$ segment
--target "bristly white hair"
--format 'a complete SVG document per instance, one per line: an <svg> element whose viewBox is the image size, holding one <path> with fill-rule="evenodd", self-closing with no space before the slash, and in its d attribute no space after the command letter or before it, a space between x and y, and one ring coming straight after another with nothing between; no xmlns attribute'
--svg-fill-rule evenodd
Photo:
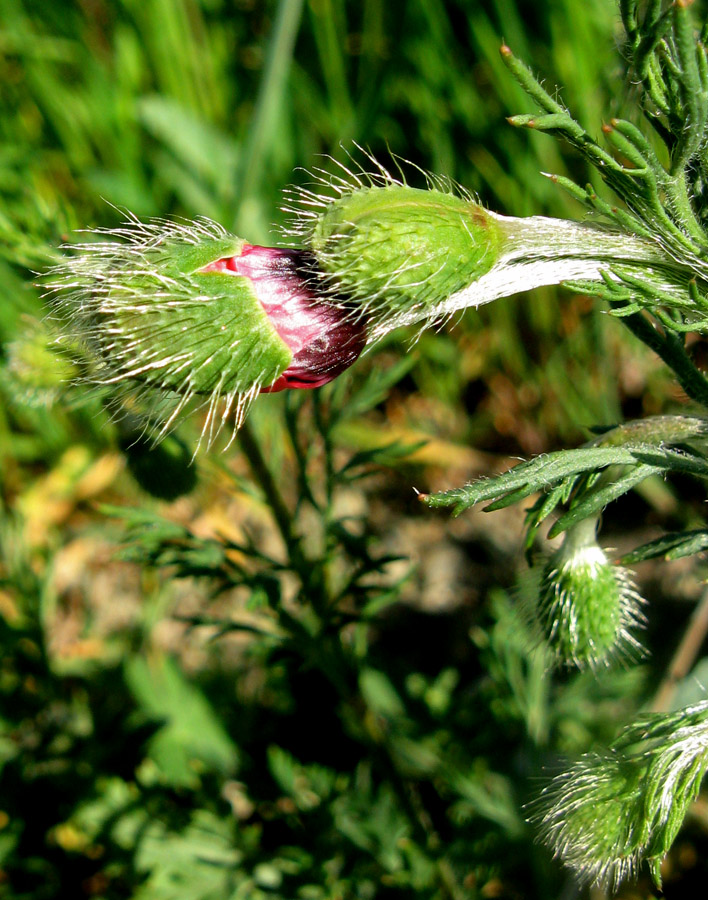
<svg viewBox="0 0 708 900"><path fill-rule="evenodd" d="M126 410L141 417L146 431L156 442L170 432L187 409L206 411L198 446L210 447L227 424L231 425L230 445L253 400L263 386L265 373L244 383L226 371L206 393L198 389L199 375L213 358L197 350L200 343L206 345L208 322L196 315L211 298L203 294L188 276L172 276L154 264L156 252L172 246L197 246L207 240L224 240L231 236L220 224L202 216L196 220L154 218L144 222L126 210L124 223L118 227L89 229L79 232L106 239L63 246L64 260L47 271L44 283L54 319L59 320L64 339L88 346L94 363L81 382L107 390L106 406L114 416ZM162 313L170 315L170 331L190 329L190 342L169 352L154 340L157 333L155 315ZM120 317L132 316L127 329ZM259 354L256 341L251 352Z"/></svg>
<svg viewBox="0 0 708 900"><path fill-rule="evenodd" d="M408 168L424 181L425 189L456 196L463 200L477 203L478 199L471 192L449 177L428 172L411 161L389 151L396 175L370 152L355 142L355 152L345 151L349 159L349 165L329 155L324 156L340 171L332 171L319 166L298 169L310 176L311 180L304 185L291 185L283 191L284 203L280 209L290 216L282 230L283 243L288 243L294 238L307 240L311 234L314 224L331 203L357 191L395 186L410 187L406 174ZM358 159L356 153L363 157L363 162Z"/></svg>
<svg viewBox="0 0 708 900"><path fill-rule="evenodd" d="M615 889L625 879L635 877L643 860L649 863L655 882L661 886L660 864L676 836L690 804L696 797L708 765L708 700L690 707L665 714L648 714L628 726L608 751L585 754L565 772L554 777L531 808L531 820L540 827L541 838L564 863L576 871L581 881Z"/></svg>
<svg viewBox="0 0 708 900"><path fill-rule="evenodd" d="M410 187L407 171L428 191L456 197L465 202L477 204L478 200L472 193L449 177L428 172L410 161L389 151L391 166L387 167L368 150L354 142L354 151L347 150L348 163L326 155L334 170L318 166L300 170L308 175L310 180L301 185L290 186L283 191L284 202L280 209L289 216L281 230L281 244L291 246L294 240L309 250L318 221L334 204L358 192L395 187ZM446 263L440 254L431 250L424 258L410 259L388 272L385 280L379 277L367 284L359 282L356 291L367 298L360 306L347 304L348 315L367 319L368 325L368 343L373 343L401 324L417 325L413 341L426 329L431 326L440 328L461 309L440 309L437 304L425 303L412 304L394 314L387 297L392 285L404 275L410 288L428 288L431 299L435 296L435 277L430 277L430 265L437 266L440 272ZM333 302L337 302L337 287L340 280L348 272L338 271L328 273L319 268L313 275L313 288L318 291L331 291ZM336 247L338 236L333 236L334 251L322 254L342 263ZM414 232L416 228L415 216L411 215L410 229ZM416 281L415 272L427 272Z"/></svg>

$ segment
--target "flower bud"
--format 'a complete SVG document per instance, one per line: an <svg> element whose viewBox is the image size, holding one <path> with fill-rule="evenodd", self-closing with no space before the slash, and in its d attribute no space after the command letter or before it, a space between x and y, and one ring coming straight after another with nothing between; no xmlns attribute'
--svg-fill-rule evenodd
<svg viewBox="0 0 708 900"><path fill-rule="evenodd" d="M412 314L422 319L442 301L465 288L492 268L499 256L502 233L496 221L481 206L470 199L435 189L423 190L396 183L366 187L344 195L327 206L311 230L310 247L324 278L337 293L349 296L390 319Z"/></svg>
<svg viewBox="0 0 708 900"><path fill-rule="evenodd" d="M101 232L114 240L80 245L53 273L54 308L68 323L72 333L92 350L96 365L91 380L99 385L136 385L139 393L173 394L178 399L157 431L166 432L189 401L199 397L207 410L205 433L210 442L229 416L237 428L257 392L323 385L353 363L366 343L364 319L354 321L344 305L318 295L313 288L308 255L301 251L253 246L229 234L214 223L202 220L196 223L140 222L131 218L124 228Z"/></svg>
<svg viewBox="0 0 708 900"><path fill-rule="evenodd" d="M661 863L676 837L691 804L696 798L708 766L708 702L704 702L669 713L649 714L628 725L610 748L604 752L586 754L548 784L538 801L532 805L532 819L539 825L542 839L566 865L573 868L581 881L615 889L621 881L636 874L641 863L646 860L656 885L661 887Z"/></svg>
<svg viewBox="0 0 708 900"><path fill-rule="evenodd" d="M435 176L426 175L427 190L415 189L393 175L371 156L365 153L371 172L353 162L351 169L341 165L339 175L316 170L312 188L298 187L287 190L285 211L293 215L285 235L301 238L316 260L315 272L323 287L335 297L348 297L356 312L368 315L370 341L400 326L418 324L423 327L462 310L540 286L568 281L603 282L615 263L646 269L648 264L667 265L666 257L653 243L628 234L546 217L509 218L487 210L463 189Z"/></svg>
<svg viewBox="0 0 708 900"><path fill-rule="evenodd" d="M627 654L641 649L630 630L643 622L640 607L643 601L634 588L625 570L612 564L595 539L597 521L593 518L579 522L565 533L563 544L546 562L542 571L534 613L535 620L540 629L543 641L550 650L557 663L585 668L608 664L613 655Z"/></svg>

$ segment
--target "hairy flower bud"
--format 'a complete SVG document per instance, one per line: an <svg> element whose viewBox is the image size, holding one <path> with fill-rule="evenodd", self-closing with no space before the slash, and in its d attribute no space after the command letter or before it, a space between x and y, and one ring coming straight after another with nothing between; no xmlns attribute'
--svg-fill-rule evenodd
<svg viewBox="0 0 708 900"><path fill-rule="evenodd" d="M310 246L324 276L331 278L336 290L366 303L376 297L389 315L418 314L422 317L442 299L453 295L490 270L498 258L502 234L496 222L480 205L467 198L436 190L421 190L402 184L389 184L382 187L364 188L333 201L319 218L312 232Z"/></svg>
<svg viewBox="0 0 708 900"><path fill-rule="evenodd" d="M586 519L566 531L562 546L548 558L542 570L533 616L545 643L558 663L582 668L608 664L613 655L621 655L640 650L640 646L630 631L642 622L640 607L642 602L624 569L612 564L596 540L596 519Z"/></svg>
<svg viewBox="0 0 708 900"><path fill-rule="evenodd" d="M551 781L532 808L533 818L540 827L543 840L565 864L574 869L581 880L615 889L622 880L635 875L642 861L647 861L656 885L661 886L661 863L677 835L691 802L696 798L708 766L708 702L665 714L650 714L627 726L609 750L585 755Z"/></svg>
<svg viewBox="0 0 708 900"><path fill-rule="evenodd" d="M110 240L80 245L53 273L54 309L66 320L73 335L89 347L96 363L90 380L101 385L136 385L139 393L173 394L175 401L157 429L160 434L168 430L189 401L195 398L208 408L204 432L209 443L229 417L239 425L251 400L261 391L274 391L289 387L313 387L326 383L354 362L367 340L364 319L350 316L345 306L318 295L313 288L308 255L302 251L257 247L231 235L213 222L180 223L160 221L143 223L131 218L122 229L102 231Z"/></svg>
<svg viewBox="0 0 708 900"><path fill-rule="evenodd" d="M547 217L505 217L485 209L464 188L427 174L427 190L418 189L395 177L371 156L366 157L373 169L340 166L341 174L314 173L314 187L291 188L286 194L292 219L286 234L301 238L316 260L315 272L324 288L337 297L348 296L356 309L369 317L369 340L374 340L401 325L429 324L459 311L539 286L579 279L601 281L615 263L643 266L667 261L653 244L636 236Z"/></svg>
<svg viewBox="0 0 708 900"><path fill-rule="evenodd" d="M314 257L316 274L325 289L337 296L349 296L356 310L365 311L370 323L370 339L374 339L402 324L427 323L440 316L442 304L490 271L497 262L505 237L497 216L485 210L466 191L429 175L427 189L417 189L395 178L370 156L375 171L353 171L343 167L344 177L316 175L318 191L294 187L287 194L293 218L287 233L302 238Z"/></svg>

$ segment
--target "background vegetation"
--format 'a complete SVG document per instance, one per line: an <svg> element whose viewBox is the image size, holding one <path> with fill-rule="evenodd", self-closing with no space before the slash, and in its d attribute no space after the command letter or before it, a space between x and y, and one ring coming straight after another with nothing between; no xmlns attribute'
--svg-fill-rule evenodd
<svg viewBox="0 0 708 900"><path fill-rule="evenodd" d="M436 332L387 340L338 382L318 392L261 397L241 443L187 465L198 422L152 452L106 415L99 399L59 385L68 363L46 353L43 301L34 277L76 228L117 225L122 206L141 216L208 215L252 242L274 243L283 186L308 177L300 168L345 161L355 141L385 160L389 150L466 186L499 212L580 217L580 208L539 172L594 178L549 137L514 131L504 117L534 109L499 61L501 39L552 83L590 131L631 106L632 88L623 79L618 21L613 1L413 0L381 4L378 0L113 0L4 0L0 10L0 672L0 897L37 899L71 897L207 900L213 898L571 898L582 894L535 843L523 806L538 791L541 768L609 739L657 690L699 592L700 573L680 565L638 571L650 607L650 661L635 670L545 678L542 659L529 653L513 602L523 568L521 512L471 513L456 521L418 505L413 490L438 490L505 467L510 459L582 442L591 426L687 406L657 361L587 299L546 291L498 302ZM689 524L702 503L682 483L649 482L605 517L603 540L621 550L630 529L647 533ZM691 883L705 885L706 813L699 803L667 864L666 896L690 896ZM626 897L651 896L642 881ZM678 688L687 703L696 679Z"/></svg>

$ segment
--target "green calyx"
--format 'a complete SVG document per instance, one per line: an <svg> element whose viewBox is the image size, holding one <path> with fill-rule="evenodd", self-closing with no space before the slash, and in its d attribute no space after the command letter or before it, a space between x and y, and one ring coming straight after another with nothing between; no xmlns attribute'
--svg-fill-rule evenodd
<svg viewBox="0 0 708 900"><path fill-rule="evenodd" d="M611 564L607 562L568 560L559 565L552 559L544 571L538 610L538 618L550 650L559 661L581 667L604 661L617 642L622 623L621 591Z"/></svg>
<svg viewBox="0 0 708 900"><path fill-rule="evenodd" d="M612 564L595 540L596 520L591 518L579 522L566 532L563 544L547 561L541 574L533 617L540 630L542 639L557 663L582 668L608 664L613 656L630 655L641 648L630 631L642 623L640 608L642 602L623 568Z"/></svg>
<svg viewBox="0 0 708 900"><path fill-rule="evenodd" d="M188 405L204 410L202 439L208 447L227 423L236 433L254 396L277 381L292 362L292 351L280 335L266 308L273 294L271 260L279 261L277 251L250 246L207 219L171 221L160 219L142 222L130 214L120 228L96 230L99 240L77 244L47 275L54 314L62 322L63 346L88 350L78 362L81 380L103 387L106 404L140 418L140 430L159 440L170 431ZM257 254L248 266L240 262L249 254Z"/></svg>
<svg viewBox="0 0 708 900"><path fill-rule="evenodd" d="M92 335L105 348L112 374L108 381L117 382L136 377L148 385L189 395L213 393L224 396L248 393L273 383L289 365L293 354L273 327L248 278L231 272L202 270L217 260L238 255L244 242L230 236L187 244L174 238L148 249L138 258L126 255L125 276L115 274L113 287L94 309Z"/></svg>
<svg viewBox="0 0 708 900"><path fill-rule="evenodd" d="M329 203L315 224L310 237L310 247L326 280L337 293L359 301L367 314L399 315L419 308L423 314L449 296L465 288L491 269L499 257L502 234L496 222L482 207L470 200L434 189L422 190L395 183L382 186L361 187Z"/></svg>

